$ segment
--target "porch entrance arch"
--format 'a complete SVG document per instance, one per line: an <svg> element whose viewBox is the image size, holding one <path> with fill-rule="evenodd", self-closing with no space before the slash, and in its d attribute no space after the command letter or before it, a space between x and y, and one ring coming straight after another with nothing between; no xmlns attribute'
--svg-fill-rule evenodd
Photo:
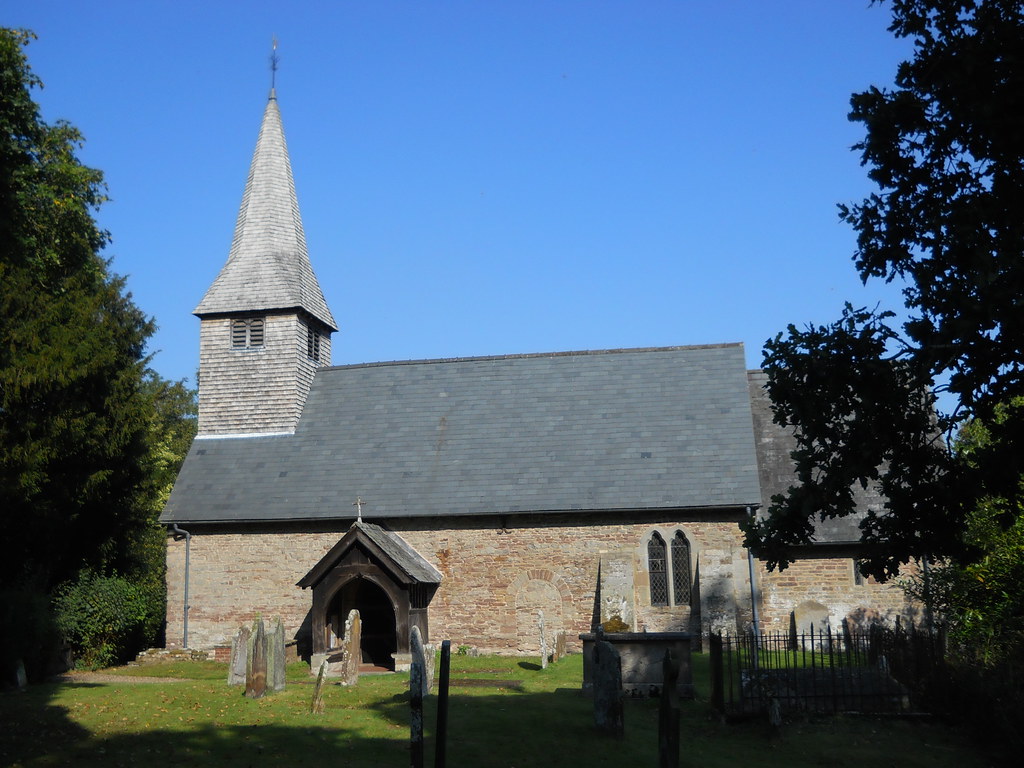
<svg viewBox="0 0 1024 768"><path fill-rule="evenodd" d="M313 656L328 654L340 645L348 613L354 608L359 610L362 624L361 651L365 662L394 670L397 657L406 657L410 650L411 627L417 626L425 643L429 641L427 608L441 581L441 574L397 534L374 524L357 521L339 541L297 585L312 590L311 631Z"/></svg>
<svg viewBox="0 0 1024 768"><path fill-rule="evenodd" d="M328 634L328 652L340 646L344 638L345 622L351 610L358 610L361 622L361 663L392 669L394 665L394 655L398 649L396 612L390 596L385 590L369 579L357 577L351 579L339 589L327 607L325 623Z"/></svg>

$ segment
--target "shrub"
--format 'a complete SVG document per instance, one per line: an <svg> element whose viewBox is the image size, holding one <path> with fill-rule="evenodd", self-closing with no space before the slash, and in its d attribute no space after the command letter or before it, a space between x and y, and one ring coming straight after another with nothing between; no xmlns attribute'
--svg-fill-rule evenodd
<svg viewBox="0 0 1024 768"><path fill-rule="evenodd" d="M67 583L58 589L54 598L54 607L58 627L71 647L75 658L76 667L95 669L127 660L152 640L154 604L147 590L141 585L116 575L105 577L89 571L83 571L74 582Z"/></svg>

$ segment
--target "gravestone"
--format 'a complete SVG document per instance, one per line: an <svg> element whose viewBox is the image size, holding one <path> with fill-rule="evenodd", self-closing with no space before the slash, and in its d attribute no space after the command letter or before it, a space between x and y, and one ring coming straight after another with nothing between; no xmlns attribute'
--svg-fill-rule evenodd
<svg viewBox="0 0 1024 768"><path fill-rule="evenodd" d="M417 684L420 688L418 695L422 698L429 695L429 682L427 672L427 659L419 627L413 626L410 635L411 666L410 671L410 682L411 690L414 690ZM431 658L429 666L433 667L433 659Z"/></svg>
<svg viewBox="0 0 1024 768"><path fill-rule="evenodd" d="M250 629L243 625L232 639L231 650L228 672L228 685L244 685L246 681Z"/></svg>
<svg viewBox="0 0 1024 768"><path fill-rule="evenodd" d="M266 634L262 617L256 621L255 630L250 637L246 680L245 696L249 698L261 698L266 694L267 682Z"/></svg>
<svg viewBox="0 0 1024 768"><path fill-rule="evenodd" d="M341 684L348 686L357 685L360 673L359 669L362 658L361 643L361 618L358 610L352 609L349 613L345 623L340 669Z"/></svg>
<svg viewBox="0 0 1024 768"><path fill-rule="evenodd" d="M267 649L266 654L268 670L267 686L269 690L274 692L284 690L286 683L285 636L283 622L278 617L272 631L266 635Z"/></svg>
<svg viewBox="0 0 1024 768"><path fill-rule="evenodd" d="M411 654L410 679L410 756L412 768L424 768L424 747L423 734L424 724L423 705L425 677L425 662L421 637L418 627L414 626L411 632L410 644Z"/></svg>
<svg viewBox="0 0 1024 768"><path fill-rule="evenodd" d="M541 669L546 669L548 662L548 658L547 641L545 629L545 624L543 610L538 610L538 627L540 638Z"/></svg>
<svg viewBox="0 0 1024 768"><path fill-rule="evenodd" d="M425 690L428 694L432 689L435 677L435 673L437 650L435 646L431 644L426 644L422 647L424 648L425 665L424 669L425 677Z"/></svg>
<svg viewBox="0 0 1024 768"><path fill-rule="evenodd" d="M311 714L321 714L325 712L325 707L323 699L323 686L326 678L327 662L325 659L321 664L317 677L310 709Z"/></svg>
<svg viewBox="0 0 1024 768"><path fill-rule="evenodd" d="M19 658L16 663L15 678L18 691L26 691L28 683L26 671L23 659Z"/></svg>
<svg viewBox="0 0 1024 768"><path fill-rule="evenodd" d="M611 643L603 640L597 640L594 645L593 657L594 665L594 674L593 697L595 726L599 732L618 738L624 737L621 662L618 652Z"/></svg>
<svg viewBox="0 0 1024 768"><path fill-rule="evenodd" d="M566 655L566 648L567 636L564 631L556 634L554 648L551 661L556 662Z"/></svg>

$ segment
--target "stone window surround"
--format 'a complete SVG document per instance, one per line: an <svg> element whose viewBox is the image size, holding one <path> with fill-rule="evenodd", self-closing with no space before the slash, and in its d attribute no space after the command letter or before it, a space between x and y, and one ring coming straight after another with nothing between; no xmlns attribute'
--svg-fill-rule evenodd
<svg viewBox="0 0 1024 768"><path fill-rule="evenodd" d="M689 533L684 525L657 526L649 530L640 541L638 546L639 562L643 563L643 567L650 573L648 559L648 545L652 540L655 533L659 534L665 543L666 557L666 577L668 586L669 598L669 605L654 605L651 601L650 591L646 596L646 603L656 608L686 608L691 606L696 595L695 582L695 574L700 548L696 537ZM691 595L691 603L676 604L673 586L673 579L671 545L676 533L682 533L689 545L689 559Z"/></svg>

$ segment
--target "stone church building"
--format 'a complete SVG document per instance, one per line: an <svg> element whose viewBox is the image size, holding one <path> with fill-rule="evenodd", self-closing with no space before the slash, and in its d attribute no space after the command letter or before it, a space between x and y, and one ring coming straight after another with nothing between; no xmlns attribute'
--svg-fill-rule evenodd
<svg viewBox="0 0 1024 768"><path fill-rule="evenodd" d="M761 630L786 629L793 611L802 624L892 618L909 610L899 589L860 578L854 566L856 527L843 520L819 527L818 542L783 573L770 573L744 549L738 524L791 484L791 438L772 422L760 372L746 370L742 344L611 350L330 366L332 334L339 330L309 261L276 95L270 92L227 261L194 312L200 319L199 430L160 520L169 527L167 645L209 649L226 646L239 626L258 616L283 618L287 633L305 654L335 648L350 608L362 613L364 659L386 667L407 649L412 625L428 638L505 654L537 652L539 610L549 632L566 631L570 640L613 617L637 631L749 628L757 613Z"/></svg>

